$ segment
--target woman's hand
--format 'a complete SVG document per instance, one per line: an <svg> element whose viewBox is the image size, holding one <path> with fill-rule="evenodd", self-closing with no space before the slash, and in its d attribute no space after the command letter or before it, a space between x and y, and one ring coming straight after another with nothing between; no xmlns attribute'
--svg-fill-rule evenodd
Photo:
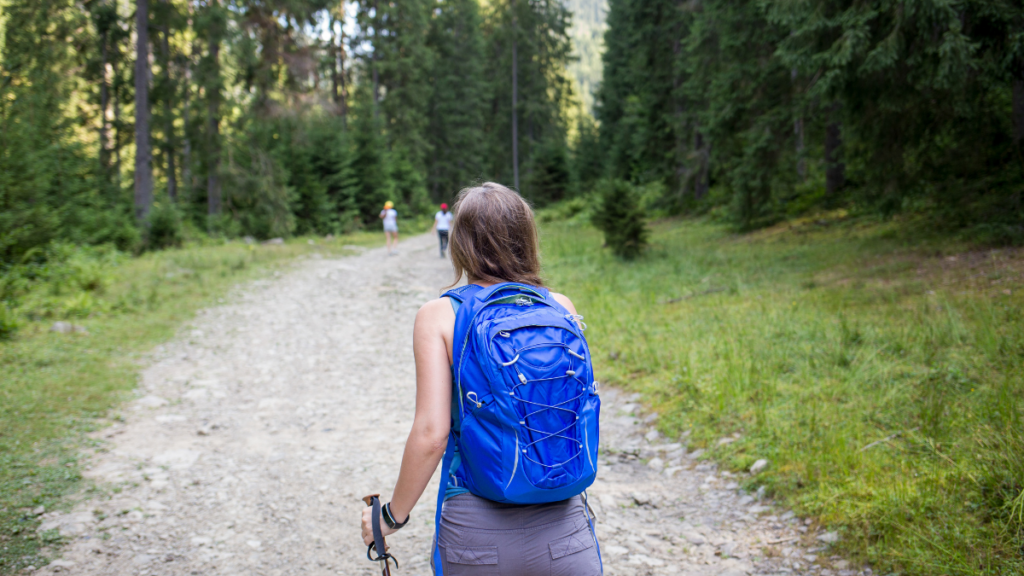
<svg viewBox="0 0 1024 576"><path fill-rule="evenodd" d="M361 533L364 543L368 546L374 542L374 538L372 528L372 519L373 507L368 507L363 509L362 514L362 526ZM385 537L394 533L397 530L389 528L382 518L380 518L380 526L382 534ZM376 551L380 554L382 554L386 551Z"/></svg>

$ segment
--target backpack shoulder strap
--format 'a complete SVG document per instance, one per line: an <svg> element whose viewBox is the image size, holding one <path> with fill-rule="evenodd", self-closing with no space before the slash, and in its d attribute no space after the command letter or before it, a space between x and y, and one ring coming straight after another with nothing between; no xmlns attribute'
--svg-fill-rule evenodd
<svg viewBox="0 0 1024 576"><path fill-rule="evenodd" d="M466 300L472 297L482 289L480 286L474 284L470 284L446 291L441 297L448 297L456 316L460 307Z"/></svg>

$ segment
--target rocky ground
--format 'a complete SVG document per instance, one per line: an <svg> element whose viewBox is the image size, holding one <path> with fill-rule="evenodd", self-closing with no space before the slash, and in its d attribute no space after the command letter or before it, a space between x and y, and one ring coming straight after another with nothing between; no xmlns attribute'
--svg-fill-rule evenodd
<svg viewBox="0 0 1024 576"><path fill-rule="evenodd" d="M367 559L359 535L360 496L379 491L388 494L397 477L402 447L413 415L415 385L411 338L414 311L449 281L451 270L429 235L405 240L397 257L375 248L347 258L307 260L288 274L241 287L223 305L203 311L174 341L155 350L141 376L139 398L123 409L123 421L97 433L106 447L87 456L87 474L100 488L99 495L79 502L70 513L46 513L41 530L57 529L69 539L60 559L39 571L103 575L191 575L380 574ZM589 492L607 575L683 574L732 575L785 573L844 576L867 573L829 555L828 545L835 537L739 488L740 477L718 470L680 440L659 438L650 415L642 416L638 398L606 388L602 392L602 459L598 480ZM388 540L403 566L395 574L428 575L436 477L406 528ZM600 318L587 318L592 330L600 330Z"/></svg>

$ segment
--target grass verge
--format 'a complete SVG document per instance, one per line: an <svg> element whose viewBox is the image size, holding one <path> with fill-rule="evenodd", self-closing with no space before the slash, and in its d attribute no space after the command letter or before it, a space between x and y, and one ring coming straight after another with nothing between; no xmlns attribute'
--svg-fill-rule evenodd
<svg viewBox="0 0 1024 576"><path fill-rule="evenodd" d="M601 248L601 235L588 226L557 221L542 226L545 273L551 285L571 296L591 327L588 333L603 381L643 392L664 433L673 436L692 429L690 444L734 470L744 470L761 457L771 462L765 471L747 481L747 488L764 487L787 505L841 531L836 548L855 561L869 561L879 572L920 575L1024 575L1024 252L1008 250L975 251L937 237L925 238L898 222L884 224L850 221L842 213L738 237L704 221L665 221L653 225L652 249L632 264L616 260Z"/></svg>
<svg viewBox="0 0 1024 576"><path fill-rule="evenodd" d="M89 431L135 388L141 355L169 337L200 308L222 300L231 286L286 267L300 256L351 254L350 246L375 246L383 244L382 234L365 232L331 239L297 238L280 245L247 245L240 242L161 251L130 259L115 253L68 247L60 270L50 270L18 292L17 306L7 312L9 321L17 315L18 329L5 341L0 342L0 574L13 573L28 565L42 566L61 543L57 534L37 534L39 512L69 505L69 495L83 489L76 459ZM66 333L51 332L54 321L66 321L87 331Z"/></svg>

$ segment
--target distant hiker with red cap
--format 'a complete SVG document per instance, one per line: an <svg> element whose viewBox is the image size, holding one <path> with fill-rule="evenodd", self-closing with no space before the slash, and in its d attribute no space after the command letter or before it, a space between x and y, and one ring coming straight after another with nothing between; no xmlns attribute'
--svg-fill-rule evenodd
<svg viewBox="0 0 1024 576"><path fill-rule="evenodd" d="M441 210L436 213L433 229L437 231L440 244L440 257L444 258L448 244L450 227L453 216L449 210L445 202L440 205Z"/></svg>

